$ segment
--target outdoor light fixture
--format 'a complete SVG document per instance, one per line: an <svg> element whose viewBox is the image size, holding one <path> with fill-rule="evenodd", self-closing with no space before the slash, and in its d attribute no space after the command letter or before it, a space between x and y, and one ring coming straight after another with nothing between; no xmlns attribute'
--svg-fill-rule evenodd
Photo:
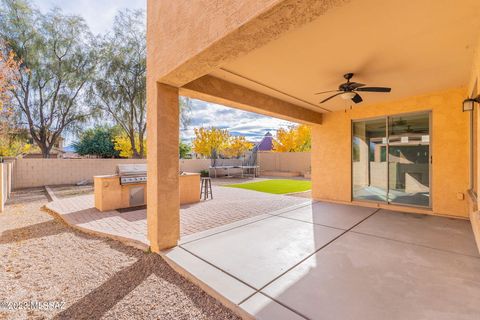
<svg viewBox="0 0 480 320"><path fill-rule="evenodd" d="M345 92L340 95L342 99L347 100L351 99L357 94L354 92L349 91Z"/></svg>
<svg viewBox="0 0 480 320"><path fill-rule="evenodd" d="M464 112L469 111L473 111L474 109L474 104L476 103L480 103L480 95L476 96L478 97L472 98L468 98L463 101L462 110Z"/></svg>

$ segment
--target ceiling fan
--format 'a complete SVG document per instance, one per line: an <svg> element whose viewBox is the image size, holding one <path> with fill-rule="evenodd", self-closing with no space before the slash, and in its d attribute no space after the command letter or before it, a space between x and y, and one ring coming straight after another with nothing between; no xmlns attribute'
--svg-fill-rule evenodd
<svg viewBox="0 0 480 320"><path fill-rule="evenodd" d="M355 75L352 73L348 73L343 76L347 81L346 83L340 84L337 90L333 90L316 93L314 94L322 94L332 92L338 92L320 102L321 104L337 96L339 96L346 100L350 99L356 104L363 101L362 97L356 92L383 92L387 93L391 91L391 88L385 87L366 87L365 84L354 82L349 81Z"/></svg>

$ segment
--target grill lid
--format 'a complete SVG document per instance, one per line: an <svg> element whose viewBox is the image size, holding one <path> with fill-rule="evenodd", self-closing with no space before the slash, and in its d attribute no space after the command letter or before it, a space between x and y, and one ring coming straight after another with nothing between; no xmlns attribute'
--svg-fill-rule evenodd
<svg viewBox="0 0 480 320"><path fill-rule="evenodd" d="M145 164L119 164L116 169L116 173L121 177L130 176L146 176L147 174L147 165Z"/></svg>

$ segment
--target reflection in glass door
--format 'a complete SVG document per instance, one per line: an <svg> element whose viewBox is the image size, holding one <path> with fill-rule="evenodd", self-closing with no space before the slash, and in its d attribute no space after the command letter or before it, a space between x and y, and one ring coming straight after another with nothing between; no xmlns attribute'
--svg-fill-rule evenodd
<svg viewBox="0 0 480 320"><path fill-rule="evenodd" d="M395 116L389 118L389 154L388 158L389 166L389 184L388 201L397 204L404 204L429 207L430 203L430 174L429 170L430 154L429 113L404 116Z"/></svg>
<svg viewBox="0 0 480 320"><path fill-rule="evenodd" d="M430 113L422 113L420 114L396 116L371 120L353 122L352 129L352 195L354 200L362 200L386 202L396 204L410 205L427 207L431 207L430 196Z"/></svg>
<svg viewBox="0 0 480 320"><path fill-rule="evenodd" d="M387 201L388 182L387 177L387 143L386 118L357 122L353 122L352 159L353 181L353 198L359 200L382 201Z"/></svg>

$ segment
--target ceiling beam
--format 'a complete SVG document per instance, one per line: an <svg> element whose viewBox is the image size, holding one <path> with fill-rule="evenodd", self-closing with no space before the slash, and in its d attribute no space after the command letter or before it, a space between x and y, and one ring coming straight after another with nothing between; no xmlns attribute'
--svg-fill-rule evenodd
<svg viewBox="0 0 480 320"><path fill-rule="evenodd" d="M180 94L189 97L240 109L282 119L307 124L321 124L322 120L322 114L320 113L270 96L215 77L207 75L191 82L180 88Z"/></svg>

